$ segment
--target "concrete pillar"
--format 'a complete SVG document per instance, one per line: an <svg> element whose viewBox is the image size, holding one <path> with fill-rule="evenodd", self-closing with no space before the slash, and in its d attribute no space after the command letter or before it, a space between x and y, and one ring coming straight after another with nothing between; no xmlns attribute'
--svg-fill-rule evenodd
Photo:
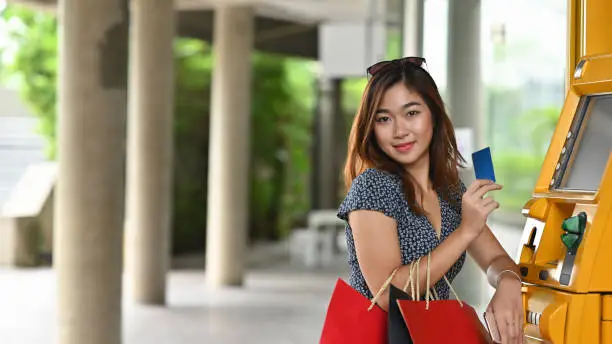
<svg viewBox="0 0 612 344"><path fill-rule="evenodd" d="M424 0L403 0L402 27L402 52L403 56L423 56L424 22Z"/></svg>
<svg viewBox="0 0 612 344"><path fill-rule="evenodd" d="M55 197L55 214L54 267L57 275L58 291L58 344L121 344L122 330L122 315L121 311L123 246L125 133L129 12L127 0L100 1L94 0L59 0L58 5L59 24L58 143L58 181Z"/></svg>
<svg viewBox="0 0 612 344"><path fill-rule="evenodd" d="M165 304L166 274L169 266L173 159L173 95L174 91L173 40L175 33L175 13L172 0L131 0L130 89L128 121L128 141L126 215L126 266L128 274L130 296L137 302L147 304Z"/></svg>
<svg viewBox="0 0 612 344"><path fill-rule="evenodd" d="M454 126L458 128L471 128L473 132L472 141L476 150L484 146L484 127L481 76L480 42L481 18L481 0L454 0L449 2L448 47L447 68L448 72L447 91L447 103ZM459 295L467 301L475 305L486 305L487 280L485 274L469 255L461 273L454 282ZM473 169L469 168L461 171L462 180L469 186L473 180ZM471 156L465 156L465 158L470 162Z"/></svg>
<svg viewBox="0 0 612 344"><path fill-rule="evenodd" d="M449 2L448 43L447 66L448 73L447 90L449 111L455 127L471 127L474 131L474 142L476 150L485 144L483 106L481 75L481 45L480 41L481 23L481 0L454 0Z"/></svg>
<svg viewBox="0 0 612 344"><path fill-rule="evenodd" d="M206 274L208 282L211 286L242 285L246 256L246 245L249 209L248 205L249 191L248 183L250 159L251 83L251 54L254 37L254 13L250 7L230 6L220 6L215 11L213 44L214 66L212 81L208 191Z"/></svg>
<svg viewBox="0 0 612 344"><path fill-rule="evenodd" d="M344 157L339 157L337 134L341 125L341 108L340 104L341 80L335 79L321 78L318 83L319 89L318 109L315 132L314 161L316 162L314 172L314 185L313 209L332 209L337 207L337 200L338 196L341 171L341 167L344 161Z"/></svg>

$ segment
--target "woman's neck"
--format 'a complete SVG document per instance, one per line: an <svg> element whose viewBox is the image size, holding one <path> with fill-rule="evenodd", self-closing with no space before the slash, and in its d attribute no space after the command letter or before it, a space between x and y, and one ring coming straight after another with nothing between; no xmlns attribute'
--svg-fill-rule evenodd
<svg viewBox="0 0 612 344"><path fill-rule="evenodd" d="M406 167L407 172L409 173L416 183L419 189L426 193L430 191L432 187L430 179L429 162L429 156L426 152L422 157L417 160L413 163Z"/></svg>

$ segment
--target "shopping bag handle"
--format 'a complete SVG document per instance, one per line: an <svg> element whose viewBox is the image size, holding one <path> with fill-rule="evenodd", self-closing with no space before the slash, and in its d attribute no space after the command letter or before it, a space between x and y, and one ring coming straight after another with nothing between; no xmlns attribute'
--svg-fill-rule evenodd
<svg viewBox="0 0 612 344"><path fill-rule="evenodd" d="M410 264L410 272L408 280L404 286L403 291L406 292L409 284L411 287L411 294L412 300L420 299L420 293L419 272L419 268L420 262L423 257L419 257L417 260ZM429 309L429 300L438 300L439 296L436 291L435 286L431 286L433 287L427 289L425 297L426 303L426 309ZM461 306L463 306L463 303L445 274L444 273L443 277L449 288ZM427 256L427 264L426 285L429 286L431 278L430 277L431 270L430 268L431 252L429 252ZM416 276L416 291L415 288L415 274Z"/></svg>
<svg viewBox="0 0 612 344"><path fill-rule="evenodd" d="M403 291L406 292L409 284L411 287L411 294L412 300L420 299L419 266L422 257L419 257L418 259L410 264L410 272L408 280L404 286ZM368 312L373 308L379 298L390 285L393 279L401 266L402 265L395 267L388 277L371 300L370 306L368 308ZM429 300L438 300L439 298L434 286L431 287L427 289L425 297L426 301L426 309L429 309ZM461 306L463 308L463 303L444 273L443 277L449 288ZM426 278L427 286L430 286L430 270L431 252L429 252L427 256L427 270ZM416 291L415 288L414 277L416 274Z"/></svg>
<svg viewBox="0 0 612 344"><path fill-rule="evenodd" d="M410 264L409 278L407 278L406 282L402 290L407 293L408 286L412 287L411 288L411 299L414 300L420 299L420 289L419 276L420 275L416 274L416 284L414 280L415 278L415 268L418 272L418 267L420 263L422 257L419 257L418 259ZM431 290L434 296L429 295L432 300L438 299L438 295L436 290L432 286ZM416 292L414 291L416 286Z"/></svg>
<svg viewBox="0 0 612 344"><path fill-rule="evenodd" d="M444 273L443 277L447 284L451 292L452 292L456 299L459 303L461 307L463 307L463 303L445 274ZM430 283L430 270L431 252L428 253L427 262L427 285L431 284ZM428 289L426 293L426 309L429 309L429 304L430 290Z"/></svg>
<svg viewBox="0 0 612 344"><path fill-rule="evenodd" d="M398 267L396 267L385 281L376 294L371 300L371 303L368 309L369 312L372 308L373 308L377 301L384 292L390 285L392 281L400 267L399 265Z"/></svg>

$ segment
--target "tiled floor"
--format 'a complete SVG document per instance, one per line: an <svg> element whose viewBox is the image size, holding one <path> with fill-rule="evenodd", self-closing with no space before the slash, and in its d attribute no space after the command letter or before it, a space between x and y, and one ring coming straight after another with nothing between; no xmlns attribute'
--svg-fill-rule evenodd
<svg viewBox="0 0 612 344"><path fill-rule="evenodd" d="M142 344L197 343L241 344L246 343L311 344L317 342L328 299L338 274L333 272L310 272L278 265L274 268L251 270L248 274L245 287L211 291L206 287L202 270L174 270L169 277L169 303L167 307L150 307L136 306L126 300L124 308L124 343ZM0 274L0 344L31 344L54 343L55 331L55 275L52 269L22 270L1 269Z"/></svg>
<svg viewBox="0 0 612 344"><path fill-rule="evenodd" d="M124 303L124 343L135 344L310 344L317 343L323 321L327 303L336 279L345 276L346 265L342 257L333 266L323 271L310 271L284 263L282 254L270 255L271 249L266 249L264 254L251 254L249 268L244 288L229 288L213 292L206 287L203 270L188 268L204 266L200 258L175 261L175 269L169 274L168 307L146 307L134 305L127 299ZM0 344L40 344L55 343L56 319L55 296L56 292L55 273L49 268L19 270L0 268ZM511 253L515 253L519 230L502 226L496 226L494 231ZM475 305L480 310L484 305Z"/></svg>

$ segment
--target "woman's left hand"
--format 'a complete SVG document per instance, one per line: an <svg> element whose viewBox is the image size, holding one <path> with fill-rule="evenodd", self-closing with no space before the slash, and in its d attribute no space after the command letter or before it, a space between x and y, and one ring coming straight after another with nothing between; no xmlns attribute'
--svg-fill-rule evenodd
<svg viewBox="0 0 612 344"><path fill-rule="evenodd" d="M499 282L495 293L486 311L493 314L501 339L501 344L522 344L524 341L524 314L521 290L521 282L513 276L509 275L503 277Z"/></svg>

